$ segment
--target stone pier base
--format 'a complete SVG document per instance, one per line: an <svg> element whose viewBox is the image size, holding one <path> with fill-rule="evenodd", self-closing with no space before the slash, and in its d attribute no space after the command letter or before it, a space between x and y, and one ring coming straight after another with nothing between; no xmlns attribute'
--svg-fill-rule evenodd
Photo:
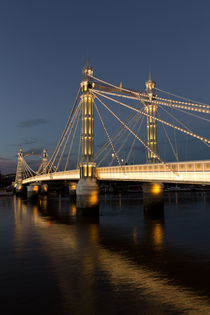
<svg viewBox="0 0 210 315"><path fill-rule="evenodd" d="M77 185L76 192L76 201L77 213L79 214L88 215L97 214L99 210L99 188L98 184L96 180L91 178L87 178L89 179L80 179Z"/></svg>
<svg viewBox="0 0 210 315"><path fill-rule="evenodd" d="M75 182L70 182L68 185L69 189L69 193L70 199L75 200L76 198L76 191L77 183Z"/></svg>
<svg viewBox="0 0 210 315"><path fill-rule="evenodd" d="M17 184L17 186L15 188L15 192L17 195L21 195L23 192L24 188L22 184Z"/></svg>
<svg viewBox="0 0 210 315"><path fill-rule="evenodd" d="M143 186L143 196L144 210L147 211L153 212L155 215L155 211L157 214L164 210L164 198L163 193L164 187L162 183L144 183Z"/></svg>
<svg viewBox="0 0 210 315"><path fill-rule="evenodd" d="M48 192L48 185L46 184L41 184L40 188L40 192L42 195L46 195Z"/></svg>
<svg viewBox="0 0 210 315"><path fill-rule="evenodd" d="M30 184L32 185L28 185L27 188L27 198L30 199L36 199L38 197L40 190L40 185L38 184Z"/></svg>

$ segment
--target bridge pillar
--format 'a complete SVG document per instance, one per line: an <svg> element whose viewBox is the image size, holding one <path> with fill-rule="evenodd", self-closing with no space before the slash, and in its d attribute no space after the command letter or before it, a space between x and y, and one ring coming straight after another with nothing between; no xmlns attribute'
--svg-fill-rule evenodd
<svg viewBox="0 0 210 315"><path fill-rule="evenodd" d="M30 199L34 199L38 197L40 191L40 187L41 188L39 183L34 183L27 186L27 198Z"/></svg>
<svg viewBox="0 0 210 315"><path fill-rule="evenodd" d="M149 183L149 182L143 184L143 197L144 209L147 213L148 212L158 215L158 213L162 212L163 211L164 201L163 191L164 187L162 183Z"/></svg>
<svg viewBox="0 0 210 315"><path fill-rule="evenodd" d="M148 96L148 101L145 105L145 109L147 114L154 117L154 118L151 117L147 117L147 144L151 151L148 150L147 157L147 163L156 163L157 161L157 124L155 119L153 119L156 118L157 109L157 105L156 104L152 102L150 102L154 100L156 95L155 90L156 82L152 81L151 74L150 72L149 76L149 80L145 83L146 87L146 91Z"/></svg>
<svg viewBox="0 0 210 315"><path fill-rule="evenodd" d="M71 198L72 196L73 200L76 196L76 191L77 183L75 182L69 182L68 186L69 188L69 194Z"/></svg>
<svg viewBox="0 0 210 315"><path fill-rule="evenodd" d="M43 183L41 183L40 188L40 192L42 195L46 195L48 192L48 185Z"/></svg>
<svg viewBox="0 0 210 315"><path fill-rule="evenodd" d="M21 147L20 146L18 153L18 160L16 173L16 177L15 181L16 185L15 190L17 194L22 193L23 189L22 180L22 167L23 155L23 151Z"/></svg>
<svg viewBox="0 0 210 315"><path fill-rule="evenodd" d="M43 174L46 174L47 172L47 163L48 159L47 150L45 149L43 149L42 160L42 170Z"/></svg>
<svg viewBox="0 0 210 315"><path fill-rule="evenodd" d="M82 157L80 163L80 179L77 185L76 191L77 203L77 208L83 209L87 209L94 208L98 205L98 196L99 190L98 185L96 179L96 164L94 158L94 97L91 92L94 83L92 81L93 69L87 64L83 70L83 80L81 83L81 87L82 93L81 92L82 111L82 131L81 135L82 149ZM89 213L91 211L85 211Z"/></svg>

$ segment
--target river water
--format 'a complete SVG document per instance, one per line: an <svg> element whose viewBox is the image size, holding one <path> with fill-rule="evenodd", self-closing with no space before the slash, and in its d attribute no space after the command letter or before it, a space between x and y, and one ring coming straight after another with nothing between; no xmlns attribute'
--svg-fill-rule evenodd
<svg viewBox="0 0 210 315"><path fill-rule="evenodd" d="M35 203L30 202L17 197L1 197L0 202L0 275L0 314L137 314L210 314L210 192L171 192L165 194L164 214L154 217L144 213L141 193L127 195L115 194L100 195L99 217L85 219L76 215L75 203L70 201L68 196L44 197Z"/></svg>

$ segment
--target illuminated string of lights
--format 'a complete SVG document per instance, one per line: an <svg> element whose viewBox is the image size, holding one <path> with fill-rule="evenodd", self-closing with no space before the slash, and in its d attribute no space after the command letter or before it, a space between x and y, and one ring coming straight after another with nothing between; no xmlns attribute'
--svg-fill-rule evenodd
<svg viewBox="0 0 210 315"><path fill-rule="evenodd" d="M125 146L125 145L128 141L128 139L131 134L132 133L127 133L126 137L123 137L123 140L118 150L118 154L122 151ZM135 119L134 124L132 122L132 127L135 128L138 122L137 119ZM137 117L133 117L135 118ZM131 125L131 122L130 123Z"/></svg>
<svg viewBox="0 0 210 315"><path fill-rule="evenodd" d="M116 141L120 142L120 139L123 137L124 140L122 144L124 145L124 142L127 138L124 137L124 132L126 131L125 127L121 124L120 128L118 129L112 138L113 141L118 142ZM111 151L106 149L108 145L108 141L104 146L103 152L102 150L100 154L101 155L105 150L105 153L102 158L98 163L98 165L99 167L102 163L110 153ZM135 113L135 114L131 119L127 119L125 123L128 123L129 126L138 123L138 119L137 119L140 115L139 113ZM119 153L123 147L122 145L121 145L117 152L119 156ZM112 164L113 160L113 158L111 162ZM130 114L129 116L131 116ZM133 116L133 113L132 114Z"/></svg>
<svg viewBox="0 0 210 315"><path fill-rule="evenodd" d="M138 112L146 116L146 117L150 117L172 128L174 128L179 131L191 136L204 142L208 144L210 144L210 140L204 137L202 137L192 132L191 132L179 127L165 121L156 117L154 117L151 115L140 110L136 109L133 107L121 102L110 97L104 95L97 91L97 92L94 93L97 94L103 97L119 104L134 111Z"/></svg>
<svg viewBox="0 0 210 315"><path fill-rule="evenodd" d="M162 100L167 102L171 102L179 104L193 106L203 108L209 108L210 110L210 105L202 104L193 103L189 102L185 102L174 100L163 98L155 96L157 97L154 97L158 100Z"/></svg>
<svg viewBox="0 0 210 315"><path fill-rule="evenodd" d="M80 134L80 138L78 151L77 156L77 160L76 167L78 170L79 166L80 154L82 139L82 129L81 127Z"/></svg>
<svg viewBox="0 0 210 315"><path fill-rule="evenodd" d="M136 140L135 136L133 140L133 141L127 156L125 163L128 163L128 161L133 150ZM138 134L140 130L145 116L142 116L141 119L139 126L137 130L137 134Z"/></svg>
<svg viewBox="0 0 210 315"><path fill-rule="evenodd" d="M204 103L193 100L185 97L179 96L175 94L162 90L156 87L156 91L157 90L168 95L174 96L174 97L182 99L186 101L189 101L191 103L195 103L196 105L198 104L206 106L210 106L205 104Z"/></svg>
<svg viewBox="0 0 210 315"><path fill-rule="evenodd" d="M68 141L74 127L74 125L76 121L77 118L81 112L81 102L80 102L73 116L71 125L69 124L69 128L67 130L67 135L65 143L63 147L63 149L61 153L60 157L58 161L58 163L55 170L57 171L59 169L61 161L63 157L64 152L65 152ZM70 127L71 126L71 129Z"/></svg>
<svg viewBox="0 0 210 315"><path fill-rule="evenodd" d="M178 157L174 148L171 140L169 135L168 134L168 133L164 125L165 124L161 124L164 130L165 134L167 138L171 148L176 160L177 160L178 163ZM158 111L157 110L157 114L160 116Z"/></svg>
<svg viewBox="0 0 210 315"><path fill-rule="evenodd" d="M47 164L47 168L49 168L48 172L52 171L51 170L53 165L52 161L54 161L54 156L59 148L64 137L65 137L67 130L68 127L70 123L75 109L78 101L81 90L81 87L80 87L77 94L72 110L69 116L66 124L60 139L57 145L55 150L52 155L48 163Z"/></svg>
<svg viewBox="0 0 210 315"><path fill-rule="evenodd" d="M143 140L139 137L124 123L110 108L95 94L94 95L105 108L119 121L120 121L121 125L122 123L126 129L130 131L129 132L133 134L134 138L135 136L137 140L144 145L144 147L157 157L158 160L165 165L166 165L166 166L171 172L175 172L174 171L170 169L160 157L158 154L153 152L153 149L152 151L150 147L145 144Z"/></svg>
<svg viewBox="0 0 210 315"><path fill-rule="evenodd" d="M118 97L122 97L124 98L138 100L141 102L149 102L153 104L167 106L173 108L177 108L186 110L199 112L207 114L210 114L210 110L203 108L210 108L210 106L208 105L202 105L184 102L181 102L169 99L162 98L155 96L154 96L152 100L147 96L145 94L133 92L137 96L129 96L112 92L102 91L100 90L100 93L114 96ZM99 90L93 88L93 92L98 92Z"/></svg>
<svg viewBox="0 0 210 315"><path fill-rule="evenodd" d="M113 143L111 138L109 134L107 129L103 120L96 104L94 100L94 105L95 107L101 122L107 136L113 151L117 159L119 165L121 166L120 160L116 150Z"/></svg>
<svg viewBox="0 0 210 315"><path fill-rule="evenodd" d="M146 96L147 95L146 92L136 92L132 90L123 88L110 83L95 77L95 76L90 75L91 78L95 79L95 80L105 84L109 86L113 87L122 92L123 91L129 93L133 93L135 96L136 94L139 95L139 93L142 95Z"/></svg>
<svg viewBox="0 0 210 315"><path fill-rule="evenodd" d="M120 125L120 126L113 136L112 137L112 141L116 141L121 135L124 130L124 126L122 125ZM131 112L126 120L126 123L131 124L134 122L132 121L136 119L136 116L140 115L138 113ZM97 160L98 159L100 155L104 152L109 144L109 142L106 142L96 154L95 156Z"/></svg>
<svg viewBox="0 0 210 315"><path fill-rule="evenodd" d="M64 169L64 171L66 171L69 161L73 145L75 137L77 130L81 115L82 111L82 107L80 105L80 109L78 114L77 119L76 125L74 131L71 142L69 149L67 158L66 163Z"/></svg>
<svg viewBox="0 0 210 315"><path fill-rule="evenodd" d="M60 140L59 139L59 143L56 148L56 149L53 154L53 158L48 162L49 167L48 172L50 172L53 167L54 165L55 167L55 162L59 152L67 135L68 135L69 130L72 126L74 124L75 118L78 112L79 108L81 105L81 101L80 101L73 114L70 121L68 123L65 128L65 134L63 131L63 133ZM56 169L57 171L57 166Z"/></svg>

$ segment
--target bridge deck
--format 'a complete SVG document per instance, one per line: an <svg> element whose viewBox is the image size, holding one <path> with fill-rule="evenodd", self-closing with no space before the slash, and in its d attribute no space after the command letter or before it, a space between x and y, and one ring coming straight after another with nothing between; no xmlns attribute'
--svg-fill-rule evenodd
<svg viewBox="0 0 210 315"><path fill-rule="evenodd" d="M160 164L151 164L129 165L121 166L103 167L97 168L97 179L102 181L104 180L127 181L154 182L155 181L169 183L182 183L201 184L210 185L210 160L205 161L201 161L183 162ZM64 180L79 180L79 170L72 170L68 171L58 172L48 174L40 175L28 178L23 180L23 184L31 183L41 181Z"/></svg>

